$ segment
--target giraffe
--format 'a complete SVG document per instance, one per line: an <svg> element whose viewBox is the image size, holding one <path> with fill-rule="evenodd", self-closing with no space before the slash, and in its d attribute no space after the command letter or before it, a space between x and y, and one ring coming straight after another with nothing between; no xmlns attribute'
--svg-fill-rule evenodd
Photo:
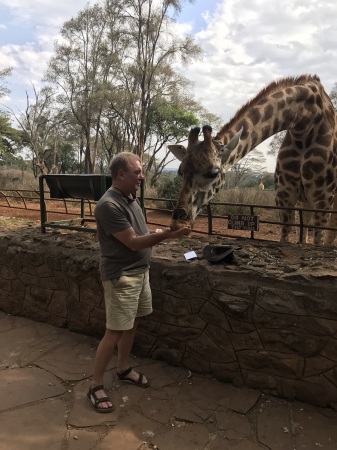
<svg viewBox="0 0 337 450"><path fill-rule="evenodd" d="M187 149L182 145L169 145L168 148L181 163L178 172L183 178L183 184L171 220L171 228L176 229L186 225L193 225L194 220L201 210L219 191L223 186L226 171L263 141L281 131L286 130L286 135L278 154L275 175L275 201L280 210L281 231L280 242L288 242L291 225L294 221L294 212L287 208L293 208L299 202L311 209L320 209L324 212L315 212L312 223L316 226L327 226L330 216L329 210L333 207L337 181L337 147L336 112L317 75L302 75L298 77L287 77L271 83L264 88L251 100L240 108L229 122L222 127L213 139L211 126L207 125L202 127L203 140L199 140L200 127L192 128L189 133ZM314 229L314 244L319 245L324 244L322 230ZM306 212L305 223L309 224L311 218ZM331 234L330 242L335 238Z"/></svg>
<svg viewBox="0 0 337 450"><path fill-rule="evenodd" d="M265 186L264 187L263 178L261 174L260 181L260 182L258 186L259 188L259 190L264 190Z"/></svg>

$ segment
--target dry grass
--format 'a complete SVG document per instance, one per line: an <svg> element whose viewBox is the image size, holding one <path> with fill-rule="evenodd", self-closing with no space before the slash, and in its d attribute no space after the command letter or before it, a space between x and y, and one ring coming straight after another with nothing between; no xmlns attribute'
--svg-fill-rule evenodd
<svg viewBox="0 0 337 450"><path fill-rule="evenodd" d="M247 206L221 205L223 203L241 204L248 205L275 206L275 195L274 191L263 191L256 189L230 189L221 191L217 197L213 202L218 202L221 204L212 206L213 213L218 215L237 214L251 214L251 207ZM278 218L277 210L271 210L268 211L277 218ZM254 208L254 214L258 214L261 212L261 208Z"/></svg>
<svg viewBox="0 0 337 450"><path fill-rule="evenodd" d="M23 171L19 169L15 169L1 165L0 170L0 187L5 190L8 189L20 189L18 190L27 189L38 189L38 179L34 177L33 173L28 171Z"/></svg>
<svg viewBox="0 0 337 450"><path fill-rule="evenodd" d="M275 195L274 191L262 191L258 189L241 189L237 188L235 189L222 190L219 194L219 201L222 202L238 203L251 204L255 204L267 206L275 206Z"/></svg>
<svg viewBox="0 0 337 450"><path fill-rule="evenodd" d="M10 217L0 216L0 230L9 230L16 229L31 227L34 222L35 226L38 226L38 222L36 220L34 221L30 220L32 219L26 218Z"/></svg>

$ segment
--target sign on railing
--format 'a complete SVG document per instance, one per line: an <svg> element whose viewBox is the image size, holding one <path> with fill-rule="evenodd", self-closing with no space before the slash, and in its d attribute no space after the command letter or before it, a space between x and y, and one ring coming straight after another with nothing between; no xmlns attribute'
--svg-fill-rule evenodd
<svg viewBox="0 0 337 450"><path fill-rule="evenodd" d="M228 229L238 230L259 231L259 216L251 215L238 214L234 215L229 215L228 218Z"/></svg>

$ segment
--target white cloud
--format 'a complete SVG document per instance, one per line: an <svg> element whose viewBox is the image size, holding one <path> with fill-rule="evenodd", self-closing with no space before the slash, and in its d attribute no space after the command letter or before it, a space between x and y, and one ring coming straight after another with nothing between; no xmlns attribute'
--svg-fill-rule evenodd
<svg viewBox="0 0 337 450"><path fill-rule="evenodd" d="M0 0L0 6L3 5L9 9L15 21L20 23L43 24L46 26L60 26L64 21L69 19L79 11L79 10L84 8L87 2L82 0L59 0L55 1L47 0Z"/></svg>
<svg viewBox="0 0 337 450"><path fill-rule="evenodd" d="M12 66L13 72L7 83L8 87L11 91L10 97L1 101L14 109L23 109L26 104L26 91L32 94L32 84L37 88L42 84L42 79L49 60L53 53L54 43L58 36L61 27L65 21L70 19L86 6L87 2L82 0L60 0L56 1L46 0L0 0L0 11L4 11L1 18L7 17L7 21L2 27L0 24L0 32L5 37L1 40L6 43L0 46L0 69ZM1 28L6 29L4 33Z"/></svg>
<svg viewBox="0 0 337 450"><path fill-rule="evenodd" d="M184 74L194 81L198 99L212 112L228 120L242 104L258 93L260 89L270 82L281 77L299 75L306 73L317 74L321 79L328 93L337 80L337 76L334 72L334 62L337 56L337 25L335 19L337 15L337 4L329 1L291 0L276 3L269 0L226 0L221 2L212 16L208 18L207 28L196 34L196 38L205 51L205 56L201 62L196 61Z"/></svg>

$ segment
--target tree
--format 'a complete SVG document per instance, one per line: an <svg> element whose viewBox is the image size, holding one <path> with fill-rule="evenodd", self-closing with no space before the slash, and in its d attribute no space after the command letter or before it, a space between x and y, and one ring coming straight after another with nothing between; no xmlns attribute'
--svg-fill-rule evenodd
<svg viewBox="0 0 337 450"><path fill-rule="evenodd" d="M136 153L143 158L148 129L148 120L149 108L153 98L153 86L165 69L178 59L184 64L200 55L201 51L190 36L180 39L173 35L169 13L172 9L174 13L180 12L181 2L176 0L164 0L159 3L155 0L126 0L124 11L131 51L126 66L122 66L125 75L131 71L133 75L132 84L127 85L130 93L136 93L137 97L133 111L133 119L136 126Z"/></svg>
<svg viewBox="0 0 337 450"><path fill-rule="evenodd" d="M5 165L10 165L15 164L16 160L15 154L27 144L28 140L26 134L16 129L11 126L10 118L7 112L1 109L0 110L0 164ZM8 76L10 76L12 72L11 67L6 69L0 70L0 98L10 93L9 89L6 87L4 79ZM20 159L17 159L18 164L22 164L21 163Z"/></svg>
<svg viewBox="0 0 337 450"><path fill-rule="evenodd" d="M269 149L267 152L268 155L273 156L277 156L280 146L281 146L287 132L288 131L284 130L279 133L275 134L272 139L271 143L269 145Z"/></svg>
<svg viewBox="0 0 337 450"><path fill-rule="evenodd" d="M0 98L10 93L10 91L7 87L5 83L5 78L11 75L12 73L12 68L8 67L10 68L7 68L0 70Z"/></svg>
<svg viewBox="0 0 337 450"><path fill-rule="evenodd" d="M60 131L61 126L65 119L54 107L54 93L51 87L44 87L38 92L33 85L35 99L35 103L31 103L28 95L26 92L27 106L25 112L19 116L13 113L18 123L28 138L28 146L31 151L34 176L37 177L38 173L46 174L57 170L56 163L57 146L59 141ZM50 160L50 166L47 165L47 160Z"/></svg>
<svg viewBox="0 0 337 450"><path fill-rule="evenodd" d="M182 176L177 176L173 177L171 176L167 176L162 178L157 191L158 198L164 198L169 200L166 203L166 208L173 209L177 198L181 189L182 185Z"/></svg>
<svg viewBox="0 0 337 450"><path fill-rule="evenodd" d="M337 110L337 83L335 83L329 95L333 105L336 110Z"/></svg>
<svg viewBox="0 0 337 450"><path fill-rule="evenodd" d="M193 125L197 125L199 121L195 115L181 106L163 100L160 103L151 105L148 118L149 124L149 135L150 137L148 149L146 149L146 153L147 157L144 166L144 172L146 177L151 173L150 185L155 186L163 170L169 163L173 161L172 155L167 149L166 144L171 141L178 142L185 138L186 134L186 129ZM161 151L161 158L158 157Z"/></svg>
<svg viewBox="0 0 337 450"><path fill-rule="evenodd" d="M11 126L9 117L4 113L0 113L0 164L4 165L13 164L15 163L15 154L25 146L29 141L24 133L16 129Z"/></svg>
<svg viewBox="0 0 337 450"><path fill-rule="evenodd" d="M54 170L56 173L60 173L64 174L69 173L75 173L79 168L79 164L75 147L71 143L63 142L61 141L58 146L56 155L56 159L54 161L54 154L50 153L45 162L47 167L55 166Z"/></svg>
<svg viewBox="0 0 337 450"><path fill-rule="evenodd" d="M65 23L61 31L62 41L56 43L55 56L51 59L45 79L58 86L64 107L71 110L74 120L81 130L85 154L85 172L94 172L98 156L109 158L114 154L125 149L133 151L143 157L150 128L149 121L150 104L158 97L165 97L170 90L168 84L163 91L158 90L162 80L173 62L179 60L185 63L200 54L200 49L190 36L180 39L173 35L169 13L179 11L182 3L176 0L165 0L161 2L154 0L108 0L102 5L88 6L75 18Z"/></svg>
<svg viewBox="0 0 337 450"><path fill-rule="evenodd" d="M100 123L102 112L106 104L106 84L109 71L116 54L109 45L107 26L108 17L103 7L96 5L92 7L87 6L77 17L66 22L61 29L62 40L55 43L55 56L51 59L45 80L56 84L61 92L59 99L64 105L65 109L70 109L74 120L79 127L82 136L85 149L84 158L84 173L93 173L96 160ZM114 12L118 14L118 1L115 1ZM115 36L110 37L113 41Z"/></svg>
<svg viewBox="0 0 337 450"><path fill-rule="evenodd" d="M254 173L257 173L261 175L266 171L265 164L266 160L263 154L263 152L258 149L251 152L245 157L232 166L227 172L225 181L226 185L226 188L233 188L243 184L248 177Z"/></svg>

